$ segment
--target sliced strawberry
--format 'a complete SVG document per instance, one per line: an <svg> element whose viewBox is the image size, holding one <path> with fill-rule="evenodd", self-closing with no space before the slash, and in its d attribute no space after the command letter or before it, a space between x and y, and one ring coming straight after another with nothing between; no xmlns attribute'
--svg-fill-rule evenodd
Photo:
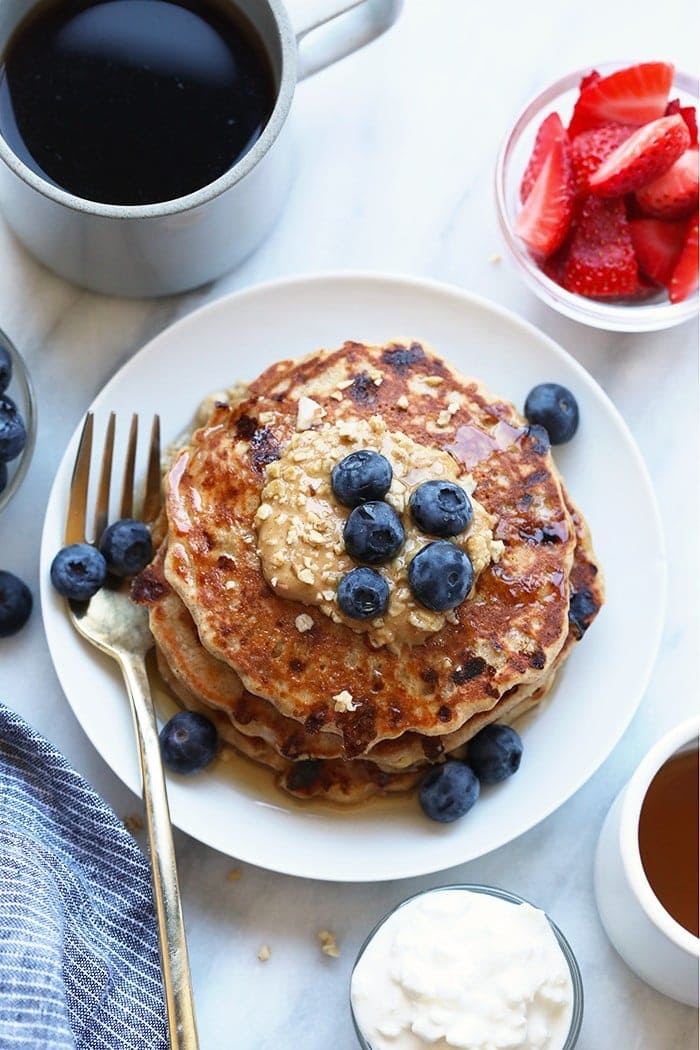
<svg viewBox="0 0 700 1050"><path fill-rule="evenodd" d="M699 221L697 217L690 222L684 244L669 283L669 297L672 303L678 303L687 298L698 286Z"/></svg>
<svg viewBox="0 0 700 1050"><path fill-rule="evenodd" d="M646 215L662 219L687 217L698 207L700 184L698 146L685 151L663 175L637 191L635 196L639 206Z"/></svg>
<svg viewBox="0 0 700 1050"><path fill-rule="evenodd" d="M583 203L579 220L574 230L564 272L564 287L573 292L594 298L602 298L633 295L638 289L638 270L623 200L599 198L591 195Z"/></svg>
<svg viewBox="0 0 700 1050"><path fill-rule="evenodd" d="M586 85L580 92L568 130L572 138L581 132L612 121L639 126L664 115L674 72L673 64L661 62L647 62L628 67Z"/></svg>
<svg viewBox="0 0 700 1050"><path fill-rule="evenodd" d="M629 223L631 237L639 268L647 277L661 285L668 286L672 273L679 258L685 239L688 225L686 221L672 222L655 219L637 219Z"/></svg>
<svg viewBox="0 0 700 1050"><path fill-rule="evenodd" d="M514 227L516 233L534 253L546 256L553 252L560 246L567 234L573 209L574 189L570 144L566 135L554 141L523 207L517 216Z"/></svg>
<svg viewBox="0 0 700 1050"><path fill-rule="evenodd" d="M690 137L687 125L680 114L674 114L650 122L637 130L610 154L589 178L589 189L597 195L608 197L617 196L637 190L661 176L689 147Z"/></svg>
<svg viewBox="0 0 700 1050"><path fill-rule="evenodd" d="M543 122L538 130L531 156L522 179L520 190L520 199L523 204L530 192L549 152L556 140L564 137L566 133L558 113L552 112Z"/></svg>
<svg viewBox="0 0 700 1050"><path fill-rule="evenodd" d="M541 266L542 271L552 280L558 284L563 285L565 265L568 254L568 241L565 241L555 252L542 261Z"/></svg>
<svg viewBox="0 0 700 1050"><path fill-rule="evenodd" d="M601 74L596 70L592 70L591 72L583 76L579 84L579 93L583 92L588 87L596 83L602 79Z"/></svg>
<svg viewBox="0 0 700 1050"><path fill-rule="evenodd" d="M695 107L692 106L682 107L679 99L674 99L668 103L665 115L671 115L675 113L680 113L688 127L691 139L691 146L698 145L698 134L697 117Z"/></svg>
<svg viewBox="0 0 700 1050"><path fill-rule="evenodd" d="M610 123L578 134L572 141L572 160L577 194L581 196L589 194L588 179L600 166L605 159L633 133L634 128L629 125Z"/></svg>

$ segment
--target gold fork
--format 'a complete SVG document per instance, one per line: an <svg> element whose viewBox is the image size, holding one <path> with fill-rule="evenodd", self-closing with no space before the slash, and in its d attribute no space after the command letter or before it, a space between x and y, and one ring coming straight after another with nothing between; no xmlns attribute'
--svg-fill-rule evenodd
<svg viewBox="0 0 700 1050"><path fill-rule="evenodd" d="M118 587L103 586L88 603L68 603L72 622L84 638L117 661L127 686L135 726L139 753L170 1040L171 1050L197 1050L198 1040L171 825L156 720L145 663L146 655L153 645L146 609L131 602L126 584ZM97 492L92 539L86 536L88 489L93 437L93 414L87 413L72 475L64 543L97 542L108 522L116 416L112 413L107 424ZM151 431L146 480L140 519L148 523L157 517L160 499L160 451L159 418L155 415ZM119 517L134 517L134 482L138 421L136 414L131 421L124 466Z"/></svg>

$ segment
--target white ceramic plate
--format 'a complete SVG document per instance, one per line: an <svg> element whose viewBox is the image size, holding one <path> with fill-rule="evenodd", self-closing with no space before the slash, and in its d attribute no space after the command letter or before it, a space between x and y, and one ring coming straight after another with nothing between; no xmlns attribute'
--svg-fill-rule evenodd
<svg viewBox="0 0 700 1050"><path fill-rule="evenodd" d="M441 870L484 854L525 832L569 798L603 762L625 730L644 692L661 634L665 573L662 534L650 480L632 438L613 404L581 366L541 332L499 307L450 287L419 280L368 275L341 274L277 281L227 297L193 313L160 334L118 372L93 402L99 436L109 410L116 410L124 439L129 413L161 414L164 439L173 439L189 422L198 399L239 379L251 378L277 359L341 344L346 338L378 344L399 337L422 338L453 363L520 407L536 382L559 381L574 390L580 404L581 424L575 440L555 452L570 492L586 514L607 579L608 600L598 620L570 657L551 698L523 728L525 752L520 772L508 782L486 791L468 816L450 826L436 825L423 816L414 797L384 799L350 808L290 801L273 787L270 775L238 759L191 778L168 778L173 823L197 839L232 856L280 872L328 880L367 881L403 878ZM41 551L42 607L50 651L65 694L88 737L117 775L138 794L140 779L130 713L117 668L77 636L49 582L49 563L61 543L69 479L78 436L76 431L58 471L48 505Z"/></svg>

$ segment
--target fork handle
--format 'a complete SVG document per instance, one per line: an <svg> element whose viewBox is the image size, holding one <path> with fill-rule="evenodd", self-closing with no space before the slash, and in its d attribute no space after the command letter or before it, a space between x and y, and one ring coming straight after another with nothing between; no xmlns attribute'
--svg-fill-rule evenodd
<svg viewBox="0 0 700 1050"><path fill-rule="evenodd" d="M137 735L154 892L171 1050L196 1050L199 1046L195 1016L188 954L181 905L171 824L155 714L144 658L137 654L123 653L119 661L128 691Z"/></svg>

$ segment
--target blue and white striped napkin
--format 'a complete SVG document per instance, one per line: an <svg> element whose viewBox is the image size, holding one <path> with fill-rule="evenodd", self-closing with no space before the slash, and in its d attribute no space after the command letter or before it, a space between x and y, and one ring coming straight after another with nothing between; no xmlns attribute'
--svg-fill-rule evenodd
<svg viewBox="0 0 700 1050"><path fill-rule="evenodd" d="M163 993L149 867L139 848L110 808L67 763L54 747L5 706L0 703L0 1047L15 1050L163 1050L168 1046Z"/></svg>

